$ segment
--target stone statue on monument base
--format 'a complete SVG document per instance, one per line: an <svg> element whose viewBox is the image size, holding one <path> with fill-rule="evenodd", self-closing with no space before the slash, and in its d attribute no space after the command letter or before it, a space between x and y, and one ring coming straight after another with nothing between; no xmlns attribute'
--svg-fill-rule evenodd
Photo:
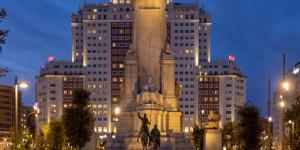
<svg viewBox="0 0 300 150"><path fill-rule="evenodd" d="M138 116L142 123L140 129L140 130L138 134L137 141L138 139L138 142L141 137L142 147L143 145L143 150L145 149L147 150L147 147L149 143L150 137L149 131L148 124L150 125L150 123L148 119L146 114L144 114L144 117L141 117L140 113L138 111Z"/></svg>
<svg viewBox="0 0 300 150"><path fill-rule="evenodd" d="M139 93L137 97L137 102L138 106L144 105L147 104L155 104L162 105L163 101L163 97L162 96L158 91L156 87L152 82L151 76L148 80L148 82L143 85L140 95Z"/></svg>
<svg viewBox="0 0 300 150"><path fill-rule="evenodd" d="M205 141L205 150L221 150L222 148L222 136L221 132L219 128L219 124L221 117L221 115L217 114L212 111L210 111L208 117L208 124L204 127L206 128Z"/></svg>
<svg viewBox="0 0 300 150"><path fill-rule="evenodd" d="M151 135L150 142L151 144L152 142L153 150L157 150L158 147L160 147L161 140L160 139L160 132L158 128L157 129L157 125L154 125L154 127L151 131Z"/></svg>
<svg viewBox="0 0 300 150"><path fill-rule="evenodd" d="M213 112L214 111L209 111L208 120L208 124L204 127L207 129L219 129L219 120L220 122L221 117L220 115Z"/></svg>

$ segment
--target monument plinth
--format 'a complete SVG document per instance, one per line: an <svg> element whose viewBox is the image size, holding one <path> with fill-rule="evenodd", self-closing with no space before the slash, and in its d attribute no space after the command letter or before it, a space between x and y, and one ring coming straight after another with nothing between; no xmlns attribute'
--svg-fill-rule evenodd
<svg viewBox="0 0 300 150"><path fill-rule="evenodd" d="M193 147L185 138L181 132L181 113L178 108L178 95L176 95L175 68L175 61L171 54L170 47L166 41L167 34L166 29L166 11L165 11L167 0L132 0L135 12L134 29L134 39L125 61L125 82L123 86L123 94L120 106L121 108L121 112L118 120L116 138L112 140L112 142L107 145L107 149L141 149L141 144L136 141L141 135L141 131L151 129L156 125L158 130L161 132L161 148L168 149L190 149ZM150 133L144 132L148 135Z"/></svg>

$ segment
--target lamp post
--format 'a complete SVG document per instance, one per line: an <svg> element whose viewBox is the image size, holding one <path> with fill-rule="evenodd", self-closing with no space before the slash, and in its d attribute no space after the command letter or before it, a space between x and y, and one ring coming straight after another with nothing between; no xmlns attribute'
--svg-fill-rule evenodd
<svg viewBox="0 0 300 150"><path fill-rule="evenodd" d="M28 83L24 82L20 82L19 83L18 78L16 75L15 80L15 150L17 150L17 144L18 146L17 142L18 128L18 108L19 102L18 97L19 99L18 94L19 96L18 92L18 89L19 87L23 89L27 88L29 86Z"/></svg>
<svg viewBox="0 0 300 150"><path fill-rule="evenodd" d="M295 131L294 127L295 129L294 125L294 121L290 120L287 122L292 125L291 128L291 149L293 149L294 145L294 129Z"/></svg>
<svg viewBox="0 0 300 150"><path fill-rule="evenodd" d="M282 109L282 150L286 149L285 148L285 115L284 117L285 109L286 99L287 95L286 97L286 93L288 90L289 92L290 86L289 82L285 81L282 83L283 95L280 95L281 101L279 104Z"/></svg>
<svg viewBox="0 0 300 150"><path fill-rule="evenodd" d="M203 117L205 112L206 111L202 109L201 112L201 130L203 126Z"/></svg>
<svg viewBox="0 0 300 150"><path fill-rule="evenodd" d="M272 120L271 113L271 109L270 104L271 106L270 93L270 87L271 81L272 80L268 79L268 103L267 101L268 107L268 145L267 143L268 147L268 150L271 150L272 149L272 145L271 132L271 126Z"/></svg>

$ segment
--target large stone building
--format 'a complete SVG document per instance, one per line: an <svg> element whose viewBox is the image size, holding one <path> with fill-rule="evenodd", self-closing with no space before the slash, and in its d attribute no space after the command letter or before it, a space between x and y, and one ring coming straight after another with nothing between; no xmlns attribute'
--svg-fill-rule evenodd
<svg viewBox="0 0 300 150"><path fill-rule="evenodd" d="M124 81L125 71L124 63L126 55L133 40L133 35L134 7L131 1L112 1L107 4L84 4L78 13L72 14L72 62L60 62L60 65L65 66L74 63L81 68L56 68L56 72L50 67L43 68L40 76L37 80L37 87L43 86L45 88L37 88L37 102L41 101L40 95L45 92L39 91L43 89L48 89L47 85L40 85L44 82L44 76L58 76L56 74L62 70L69 69L81 70L85 78L85 88L92 92L90 97L92 105L105 105L105 108L100 108L103 113L96 114L95 130L98 132L110 132L113 130L115 121L118 120L112 111L119 106L121 99L121 93L122 85ZM175 71L176 77L176 81L181 85L182 89L181 96L179 102L183 105L189 104L189 108L181 108L182 113L188 111L188 114L183 113L183 117L185 121L182 122L182 126L191 128L196 119L195 106L196 97L195 72L195 66L198 66L200 62L210 62L210 29L211 23L210 16L206 14L204 10L196 3L186 4L168 2L166 9L166 33L171 49L176 61L176 67ZM49 121L42 113L39 117L42 126ZM69 75L71 71L64 71L58 75ZM149 35L148 40L155 40L152 35ZM49 107L52 106L48 104L41 107ZM98 112L99 108L91 108ZM141 54L141 57L150 57ZM46 101L50 98L43 97ZM47 116L47 111L43 114Z"/></svg>
<svg viewBox="0 0 300 150"><path fill-rule="evenodd" d="M209 63L202 63L199 67L197 75L198 103L196 106L197 113L199 123L207 124L207 118L210 112L221 115L221 127L225 124L229 122L233 122L238 120L237 113L238 107L243 106L246 102L246 77L242 73L242 71L238 65L234 61L233 56L229 56L228 61L213 61ZM185 105L180 107L186 107Z"/></svg>
<svg viewBox="0 0 300 150"><path fill-rule="evenodd" d="M72 90L82 88L84 88L85 78L83 74L82 67L81 63L77 63L57 61L52 57L49 57L50 61L46 64L45 68L40 71L40 75L36 79L36 101L38 109L37 110L36 129L38 130L52 119L57 118L61 116L63 112L63 108L67 107L67 106L71 105Z"/></svg>
<svg viewBox="0 0 300 150"><path fill-rule="evenodd" d="M62 89L64 78L82 78L82 87L86 89L91 93L90 98L91 108L95 117L95 131L99 134L106 134L118 130L115 125L119 119L114 111L119 110L125 82L125 60L131 45L134 41L134 35L145 30L139 31L134 23L137 18L136 14L135 5L138 1L128 0L113 0L104 4L89 4L85 3L78 12L72 15L72 61L53 61L52 57L43 69L37 79L37 102L40 109L37 122L37 129L46 124L53 118L61 116L63 110L63 106L61 100L66 101L63 97L64 92L70 93L73 88L80 88L77 86L71 86L69 90ZM201 66L211 63L211 18L197 2L185 3L176 3L168 0L164 10L165 18L161 19L166 23L156 27L161 33L155 32L148 35L144 35L135 40L142 40L146 39L144 43L139 45L147 46L153 48L162 48L164 43L157 45L158 41L156 34L163 34L170 46L170 50L175 60L175 80L181 88L178 106L182 114L181 131L190 132L194 123L199 121L198 104L198 78ZM160 68L152 64L160 62L160 51L145 55L141 47L141 51L137 54L139 60L145 61L145 67L152 68L150 72L160 74L161 72ZM141 24L145 26L150 25L159 20L144 20L141 17ZM160 80L158 76L151 77L153 83L160 86ZM149 5L159 3L154 0L148 2ZM143 82L149 79L142 78ZM140 72L139 76L144 74L144 72ZM133 43L132 49L136 48Z"/></svg>
<svg viewBox="0 0 300 150"><path fill-rule="evenodd" d="M0 85L0 138L6 139L10 139L12 130L15 126L15 102L15 88L12 86L10 86ZM21 116L21 93L19 90L19 96L18 101L19 99L18 106L18 116L20 116ZM18 127L20 130L21 124L21 118L19 117L18 120Z"/></svg>

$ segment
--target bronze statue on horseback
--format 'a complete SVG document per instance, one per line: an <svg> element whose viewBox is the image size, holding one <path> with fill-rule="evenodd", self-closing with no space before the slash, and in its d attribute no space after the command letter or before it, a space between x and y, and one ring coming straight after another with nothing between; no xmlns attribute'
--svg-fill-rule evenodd
<svg viewBox="0 0 300 150"><path fill-rule="evenodd" d="M138 116L142 123L140 130L138 134L138 142L140 138L142 143L143 149L143 150L147 150L147 147L149 143L150 139L150 135L148 125L150 125L150 123L148 119L146 114L144 114L144 117L141 117L140 113L138 111Z"/></svg>

